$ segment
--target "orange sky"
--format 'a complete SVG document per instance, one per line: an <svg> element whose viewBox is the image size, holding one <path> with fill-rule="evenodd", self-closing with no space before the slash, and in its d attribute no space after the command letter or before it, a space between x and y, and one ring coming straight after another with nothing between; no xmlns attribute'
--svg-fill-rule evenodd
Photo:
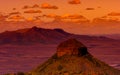
<svg viewBox="0 0 120 75"><path fill-rule="evenodd" d="M87 29L84 29L83 27L83 31L86 35L88 32L85 33L85 30L88 30L89 32L90 24L96 30L100 28L101 31L103 27L104 32L105 31L104 27L105 27L109 30L108 33L120 33L118 30L118 27L120 27L120 23L118 23L120 21L120 10L119 6L120 0L0 0L0 12L3 14L7 14L6 20L8 21L9 18L9 20L20 21L31 21L36 20L41 22L44 21L51 22L55 19L58 19L64 22L72 22L74 23L89 22ZM116 27L113 27L111 22L113 22L114 21L118 21L115 24L117 23L117 25ZM67 29L67 30L72 32L75 33L80 33L77 31L71 30ZM9 30L10 29L9 27L6 29L4 26L4 30ZM110 20L109 26L105 26ZM99 26L94 26L97 22L98 25ZM95 23L93 24L89 23L91 22L91 21ZM75 26L74 26L72 27L75 28L79 28ZM102 23L102 27L99 27L100 24L101 25ZM63 26L64 29L67 26ZM96 33L97 34L100 32ZM78 26L80 27L82 26ZM13 28L15 28L14 26ZM67 28L69 28L68 26ZM89 21L90 19L90 22ZM49 26L48 27L49 29ZM116 30L118 31L115 31Z"/></svg>
<svg viewBox="0 0 120 75"><path fill-rule="evenodd" d="M105 15L111 12L120 12L120 10L119 6L120 0L79 0L82 2L79 4L71 4L68 2L73 0L0 0L0 11L3 12L10 12L14 11L11 9L16 8L16 11L20 11L21 12L25 10L20 9L25 5L31 6L35 4L41 5L43 3L48 3L52 5L55 5L60 9L56 10L44 10L40 9L44 12L41 14L45 13L50 14L50 13L61 14L81 14L91 19L91 18L100 17ZM86 8L94 8L94 10L86 10Z"/></svg>

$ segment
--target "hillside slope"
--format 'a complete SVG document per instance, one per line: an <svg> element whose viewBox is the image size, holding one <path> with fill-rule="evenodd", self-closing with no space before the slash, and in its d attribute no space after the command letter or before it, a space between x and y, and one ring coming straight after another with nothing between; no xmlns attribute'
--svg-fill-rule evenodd
<svg viewBox="0 0 120 75"><path fill-rule="evenodd" d="M81 43L75 39L70 39L68 40L63 42L58 46L56 54L54 55L47 61L30 72L30 74L35 75L119 75L120 73L120 71L111 67L105 63L97 59L93 56L87 51L87 47L85 46Z"/></svg>

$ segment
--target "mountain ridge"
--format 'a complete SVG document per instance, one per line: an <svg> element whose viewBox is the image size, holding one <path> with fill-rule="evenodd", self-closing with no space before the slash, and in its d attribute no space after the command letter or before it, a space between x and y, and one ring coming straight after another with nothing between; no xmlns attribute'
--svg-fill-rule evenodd
<svg viewBox="0 0 120 75"><path fill-rule="evenodd" d="M59 43L59 42L73 37L74 38L79 38L84 40L89 39L100 39L98 40L102 39L109 40L114 40L106 37L99 37L86 35L82 35L72 34L67 32L63 30L58 28L54 29L47 29L35 27L31 27L33 28L27 28L14 31L8 31L1 33L0 34L0 44L24 44L22 45L29 44L33 44L37 43L46 44L52 44Z"/></svg>
<svg viewBox="0 0 120 75"><path fill-rule="evenodd" d="M1 44L4 43L2 44L7 43L19 43L17 44L22 43L35 43L33 42L38 43L36 42L40 43L44 43L44 40L46 44L48 40L49 42L51 39L51 43L54 42L56 42L56 39L60 39L60 36L62 40L63 39L67 36L71 34L70 33L66 33L66 32L60 29L46 29L34 27L31 28L21 29L20 30L12 31L8 31L1 33L0 34L0 42Z"/></svg>

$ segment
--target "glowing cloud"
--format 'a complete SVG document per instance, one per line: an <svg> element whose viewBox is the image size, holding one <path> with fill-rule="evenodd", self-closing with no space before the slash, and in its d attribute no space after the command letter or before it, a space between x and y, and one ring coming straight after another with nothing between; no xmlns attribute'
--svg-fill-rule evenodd
<svg viewBox="0 0 120 75"><path fill-rule="evenodd" d="M43 3L41 6L42 9L58 9L58 7L54 5L52 5L48 3Z"/></svg>
<svg viewBox="0 0 120 75"><path fill-rule="evenodd" d="M95 23L101 23L109 21L108 20L104 18L94 18L92 22Z"/></svg>
<svg viewBox="0 0 120 75"><path fill-rule="evenodd" d="M0 13L0 22L1 22L5 21L8 16L9 15L4 15Z"/></svg>
<svg viewBox="0 0 120 75"><path fill-rule="evenodd" d="M81 1L79 0L73 0L69 1L69 4L81 4Z"/></svg>
<svg viewBox="0 0 120 75"><path fill-rule="evenodd" d="M14 10L16 10L16 8L11 9Z"/></svg>
<svg viewBox="0 0 120 75"><path fill-rule="evenodd" d="M10 15L8 16L13 15L17 15L22 13L18 12L12 12L8 14Z"/></svg>
<svg viewBox="0 0 120 75"><path fill-rule="evenodd" d="M87 19L83 16L78 14L72 14L74 15L69 14L65 14L65 15L60 16L65 19Z"/></svg>
<svg viewBox="0 0 120 75"><path fill-rule="evenodd" d="M43 16L50 18L54 18L67 19L87 19L83 16L78 14L72 14L74 15L70 14L59 15L53 14L50 14L46 15Z"/></svg>
<svg viewBox="0 0 120 75"><path fill-rule="evenodd" d="M109 16L120 16L120 13L114 12L112 12L107 15Z"/></svg>
<svg viewBox="0 0 120 75"><path fill-rule="evenodd" d="M15 16L11 16L7 19L10 21L20 21L24 20L24 17L20 15L13 15Z"/></svg>
<svg viewBox="0 0 120 75"><path fill-rule="evenodd" d="M103 8L100 6L96 7L99 8Z"/></svg>
<svg viewBox="0 0 120 75"><path fill-rule="evenodd" d="M86 8L86 10L95 10L95 8Z"/></svg>
<svg viewBox="0 0 120 75"><path fill-rule="evenodd" d="M23 12L26 13L31 13L29 14L36 13L42 13L42 11L40 10L27 10Z"/></svg>
<svg viewBox="0 0 120 75"><path fill-rule="evenodd" d="M32 8L30 6L26 5L21 9L27 9Z"/></svg>
<svg viewBox="0 0 120 75"><path fill-rule="evenodd" d="M105 16L98 18L94 18L92 22L95 23L111 23L120 22L118 18L108 17L109 16Z"/></svg>
<svg viewBox="0 0 120 75"><path fill-rule="evenodd" d="M40 6L36 4L35 4L32 6L25 5L22 9L26 9L33 8L39 8Z"/></svg>
<svg viewBox="0 0 120 75"><path fill-rule="evenodd" d="M31 7L32 8L39 8L39 5L36 4Z"/></svg>
<svg viewBox="0 0 120 75"><path fill-rule="evenodd" d="M69 14L59 15L53 14L50 14L46 15L42 15L48 18L52 18L58 21L59 19L59 21L70 22L78 23L85 22L89 22L89 20L83 16L78 14Z"/></svg>
<svg viewBox="0 0 120 75"><path fill-rule="evenodd" d="M61 18L61 16L54 14L46 14L48 15L43 15L43 17L52 18Z"/></svg>

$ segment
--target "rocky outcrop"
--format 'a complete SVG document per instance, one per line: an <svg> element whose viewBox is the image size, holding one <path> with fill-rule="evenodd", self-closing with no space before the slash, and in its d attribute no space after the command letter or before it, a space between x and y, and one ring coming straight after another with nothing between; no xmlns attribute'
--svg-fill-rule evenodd
<svg viewBox="0 0 120 75"><path fill-rule="evenodd" d="M75 39L70 39L68 40L63 42L57 47L57 51L55 55L54 55L44 63L36 68L37 69L32 70L29 74L30 75L118 75L120 74L120 70L115 69L112 67L99 60L95 58L87 51L87 47Z"/></svg>
<svg viewBox="0 0 120 75"><path fill-rule="evenodd" d="M62 42L57 48L57 56L60 57L64 55L71 55L82 56L88 54L87 47L80 42L79 42L75 39L69 39L69 40Z"/></svg>

